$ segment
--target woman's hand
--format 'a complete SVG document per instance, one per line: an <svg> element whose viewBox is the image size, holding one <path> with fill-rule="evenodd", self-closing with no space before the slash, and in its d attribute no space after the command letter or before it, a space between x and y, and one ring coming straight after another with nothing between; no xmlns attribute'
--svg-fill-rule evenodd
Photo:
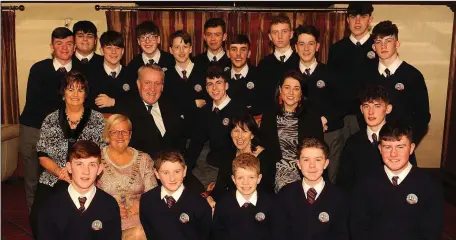
<svg viewBox="0 0 456 240"><path fill-rule="evenodd" d="M58 167L55 171L54 173L55 173L59 180L63 180L71 184L71 178L70 180L69 174L67 168L62 168Z"/></svg>
<svg viewBox="0 0 456 240"><path fill-rule="evenodd" d="M195 101L198 108L202 108L206 103L206 101L202 99L196 99Z"/></svg>
<svg viewBox="0 0 456 240"><path fill-rule="evenodd" d="M109 97L108 95L104 94L99 94L95 100L95 104L99 107L102 108L107 107L111 107L115 105L115 99Z"/></svg>
<svg viewBox="0 0 456 240"><path fill-rule="evenodd" d="M328 122L326 118L327 117L321 116L321 120L323 129L323 132L326 132L328 130L328 126L327 125Z"/></svg>

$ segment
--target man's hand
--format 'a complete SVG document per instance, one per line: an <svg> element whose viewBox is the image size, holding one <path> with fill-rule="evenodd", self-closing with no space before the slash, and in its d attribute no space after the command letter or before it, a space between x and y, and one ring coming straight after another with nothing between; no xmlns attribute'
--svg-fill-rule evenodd
<svg viewBox="0 0 456 240"><path fill-rule="evenodd" d="M328 123L327 119L323 116L321 116L322 125L323 129L323 130L325 133L328 129L327 123Z"/></svg>
<svg viewBox="0 0 456 240"><path fill-rule="evenodd" d="M95 100L95 104L100 108L111 107L115 105L115 99L111 98L105 94L99 94Z"/></svg>

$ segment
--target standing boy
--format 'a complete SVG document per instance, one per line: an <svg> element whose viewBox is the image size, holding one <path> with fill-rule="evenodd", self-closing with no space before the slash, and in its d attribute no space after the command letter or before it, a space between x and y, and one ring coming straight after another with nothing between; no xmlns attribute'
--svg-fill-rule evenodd
<svg viewBox="0 0 456 240"><path fill-rule="evenodd" d="M170 239L177 240L206 240L209 235L212 218L212 212L210 207L206 200L197 193L188 188L183 185L183 180L186 175L187 167L181 154L177 152L169 151L165 151L158 155L155 160L155 167L154 171L156 176L161 182L162 186L153 189L143 194L140 201L140 219L146 235L148 239L161 240L166 240Z"/></svg>
<svg viewBox="0 0 456 240"><path fill-rule="evenodd" d="M73 145L69 151L69 161L66 166L72 180L67 191L60 191L51 196L46 202L40 210L38 217L38 228L37 239L49 240L70 239L68 240L91 239L121 239L121 223L119 206L113 197L95 186L95 182L98 176L102 171L104 167L100 164L101 154L99 146L90 140L80 140Z"/></svg>
<svg viewBox="0 0 456 240"><path fill-rule="evenodd" d="M90 21L85 20L76 22L73 27L73 32L75 41L76 49L75 53L72 58L73 62L77 64L80 64L84 74L87 75L91 69L95 66L100 65L103 61L103 57L95 53L97 45L98 38L97 37L97 29L95 25Z"/></svg>

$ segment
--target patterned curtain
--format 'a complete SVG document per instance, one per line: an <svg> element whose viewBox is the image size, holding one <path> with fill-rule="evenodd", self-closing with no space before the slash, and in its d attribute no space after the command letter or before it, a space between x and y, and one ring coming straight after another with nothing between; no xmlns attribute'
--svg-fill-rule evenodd
<svg viewBox="0 0 456 240"><path fill-rule="evenodd" d="M1 66L1 76L2 80L1 87L2 95L1 108L2 112L1 119L1 124L15 124L19 123L19 110L18 87L16 55L15 32L15 11L2 11L1 14L1 45L2 57Z"/></svg>
<svg viewBox="0 0 456 240"><path fill-rule="evenodd" d="M243 12L239 11L223 12L183 11L106 11L107 25L109 30L114 30L122 33L124 37L126 46L124 59L122 61L123 64L128 63L140 50L135 37L135 27L140 23L147 20L151 20L159 26L161 33L161 48L165 51L169 51L169 44L168 40L171 33L182 29L188 32L192 36L193 50L193 54L195 55L204 51L203 31L206 20L213 17L219 17L224 19L227 24L228 39L233 35L242 33L247 35L251 42L251 53L250 62L257 65L262 58L272 52L272 50L268 36L268 30L272 16L279 14L279 12ZM344 37L346 25L345 17L347 13L333 12L300 12L286 12L290 19L294 28L301 24L310 24L315 26L320 32L320 52L318 56L318 60L325 63L328 55L329 46Z"/></svg>

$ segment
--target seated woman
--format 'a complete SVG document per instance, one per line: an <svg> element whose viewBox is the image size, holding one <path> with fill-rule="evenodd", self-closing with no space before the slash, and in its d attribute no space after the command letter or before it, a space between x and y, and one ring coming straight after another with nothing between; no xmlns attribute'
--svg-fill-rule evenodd
<svg viewBox="0 0 456 240"><path fill-rule="evenodd" d="M302 74L294 70L285 72L283 79L278 84L276 91L276 106L265 112L262 118L259 132L260 144L267 150L276 166L275 175L275 192L277 193L284 185L301 179L300 173L297 168L296 159L298 159L297 145L306 137L314 137L323 140L323 130L320 117L308 110L305 103L307 92L307 85Z"/></svg>
<svg viewBox="0 0 456 240"><path fill-rule="evenodd" d="M43 122L40 131L40 137L37 146L37 154L39 158L40 164L44 169L40 176L35 195L35 197L30 216L31 225L33 233L36 234L37 214L41 204L45 201L48 196L59 190L67 188L70 182L70 178L66 167L65 166L68 159L68 151L77 140L90 140L100 145L103 145L102 134L104 123L104 119L102 114L89 108L85 108L83 105L88 95L88 82L84 75L78 72L69 72L62 81L60 91L63 97L63 102L62 107L47 116Z"/></svg>
<svg viewBox="0 0 456 240"><path fill-rule="evenodd" d="M222 196L225 192L236 189L236 188L231 178L232 174L232 161L239 155L243 153L249 153L260 159L260 171L262 175L261 181L258 187L260 191L265 191L273 193L274 180L275 162L272 161L268 152L265 148L259 145L258 132L258 127L256 122L250 114L247 113L232 119L230 124L231 132L231 137L237 151L231 155L226 156L230 161L220 161L227 164L226 166L221 166L219 172L215 186L212 192L212 196L216 199Z"/></svg>
<svg viewBox="0 0 456 240"><path fill-rule="evenodd" d="M108 145L102 149L102 163L104 170L97 184L98 187L113 196L119 203L122 225L122 239L133 239L137 240L146 238L145 234L140 222L139 215L139 199L142 194L157 186L157 182L153 172L153 167L154 163L148 154L137 150L129 146L131 135L132 125L130 120L126 116L118 114L113 114L107 119L105 128L103 134L104 140Z"/></svg>

